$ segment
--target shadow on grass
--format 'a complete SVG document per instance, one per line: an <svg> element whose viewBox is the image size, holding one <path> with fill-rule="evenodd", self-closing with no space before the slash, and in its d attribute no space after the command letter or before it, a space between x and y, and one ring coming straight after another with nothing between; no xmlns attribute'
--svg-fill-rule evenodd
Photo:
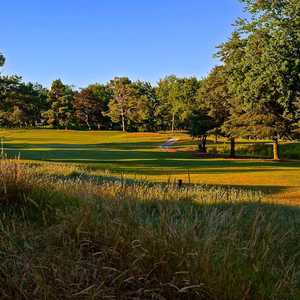
<svg viewBox="0 0 300 300"><path fill-rule="evenodd" d="M9 143L5 145L7 148L20 149L47 149L51 148L60 150L69 149L82 150L82 151L86 150L105 149L110 149L111 151L116 150L152 149L161 145L162 141L154 142L126 142L102 143L96 144L98 143L88 144L75 144L53 143Z"/></svg>
<svg viewBox="0 0 300 300"><path fill-rule="evenodd" d="M79 171L75 171L70 174L66 175L51 175L55 178L64 180L71 179L79 179L83 181L91 182L95 182L95 184L110 183L119 183L123 185L141 185L145 187L152 187L156 186L165 187L169 186L179 190L178 191L182 190L186 188L195 188L200 187L208 191L218 188L221 191L227 192L233 189L235 190L249 192L258 192L265 196L275 195L287 191L289 187L281 186L276 186L268 185L270 186L253 185L249 186L245 185L241 185L207 184L199 184L183 182L183 183L179 188L177 180L170 180L169 182L163 181L159 181L153 182L146 179L136 178L129 178L123 172L118 173L116 172L108 174L102 175L90 175Z"/></svg>
<svg viewBox="0 0 300 300"><path fill-rule="evenodd" d="M260 161L240 159L232 160L224 160L220 158L216 158L212 159L207 157L203 159L195 159L193 153L189 152L165 152L160 150L159 143L142 142L138 143L114 143L92 144L81 145L79 144L6 144L5 151L12 157L20 155L22 159L54 161L59 162L86 163L103 165L104 168L114 167L118 164L121 168L125 167L149 168L163 168L167 167L177 171L189 169L192 173L195 168L197 172L204 173L237 172L234 170L223 170L226 168L240 168L239 172L267 171L263 167L290 167L300 168L300 161L288 162L281 163L270 161ZM211 170L213 167L221 170ZM159 174L163 171L159 169ZM147 171L153 172L152 169ZM155 151L148 151L152 149Z"/></svg>

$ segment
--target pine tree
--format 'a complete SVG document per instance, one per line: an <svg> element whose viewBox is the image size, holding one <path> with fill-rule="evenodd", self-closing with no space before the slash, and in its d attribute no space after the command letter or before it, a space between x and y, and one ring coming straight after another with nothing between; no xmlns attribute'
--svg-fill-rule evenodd
<svg viewBox="0 0 300 300"><path fill-rule="evenodd" d="M43 117L46 118L47 122L51 127L56 128L62 128L69 129L75 126L74 113L74 98L75 94L71 87L63 84L61 80L60 79L53 81L53 82L49 91L48 96L50 108L49 110L43 113Z"/></svg>

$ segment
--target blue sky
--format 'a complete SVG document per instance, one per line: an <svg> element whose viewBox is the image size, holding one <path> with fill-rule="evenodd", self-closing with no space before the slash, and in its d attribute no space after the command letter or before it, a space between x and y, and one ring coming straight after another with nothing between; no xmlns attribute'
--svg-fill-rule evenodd
<svg viewBox="0 0 300 300"><path fill-rule="evenodd" d="M205 76L218 61L211 56L216 51L215 46L227 39L232 31L232 24L237 17L242 15L242 7L238 0L103 0L7 0L1 2L1 16L0 20L1 36L0 51L5 54L7 61L3 70L5 74L19 74L27 81L40 82L48 87L53 79L60 78L66 83L81 87L94 82L106 82L114 76L127 76L134 80L139 79L148 80L154 83L160 78L170 74L181 76Z"/></svg>

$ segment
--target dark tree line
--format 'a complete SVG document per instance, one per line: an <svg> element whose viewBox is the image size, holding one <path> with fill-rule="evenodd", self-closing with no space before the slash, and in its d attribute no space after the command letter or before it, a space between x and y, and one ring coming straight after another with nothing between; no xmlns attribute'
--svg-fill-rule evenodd
<svg viewBox="0 0 300 300"><path fill-rule="evenodd" d="M24 83L19 76L0 76L0 127L23 127L46 126L53 128L74 129L140 131L179 130L189 130L190 134L199 140L199 150L206 153L206 140L208 135L222 136L231 141L231 156L235 156L235 138L245 137L269 139L273 141L274 159L280 159L278 143L280 139L293 139L299 134L300 104L300 0L242 0L250 17L249 19L237 19L231 38L220 46L217 55L221 61L220 65L215 67L206 78L199 80L195 78L181 78L170 76L161 79L155 87L145 81L131 81L128 77L115 78L106 84L92 84L78 91L58 79L47 89L38 84ZM0 54L0 68L5 63L4 56Z"/></svg>

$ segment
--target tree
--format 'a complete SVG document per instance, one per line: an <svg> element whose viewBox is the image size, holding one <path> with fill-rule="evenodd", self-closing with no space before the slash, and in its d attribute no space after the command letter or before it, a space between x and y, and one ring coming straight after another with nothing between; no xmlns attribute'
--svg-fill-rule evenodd
<svg viewBox="0 0 300 300"><path fill-rule="evenodd" d="M156 94L155 88L153 88L149 82L138 81L133 83L134 93L135 94L134 99L136 103L134 111L132 110L133 113L130 118L131 127L136 130L143 131L154 131L157 127L157 120L156 109L159 104Z"/></svg>
<svg viewBox="0 0 300 300"><path fill-rule="evenodd" d="M0 52L0 67L2 67L3 66L5 62L5 58L3 54Z"/></svg>
<svg viewBox="0 0 300 300"><path fill-rule="evenodd" d="M198 138L198 144L199 150L202 154L207 152L206 147L206 140L209 133L212 128L214 128L215 124L214 120L208 115L207 111L201 110L195 110L191 113L190 118L190 125L189 132L192 137L194 137Z"/></svg>
<svg viewBox="0 0 300 300"><path fill-rule="evenodd" d="M98 129L110 129L112 125L111 119L110 118L107 114L109 110L109 106L108 108L109 103L112 98L113 97L112 92L108 86L106 85L99 84L95 83L97 84L92 84L88 86L88 89L97 97L100 108L101 113L99 121L97 125Z"/></svg>
<svg viewBox="0 0 300 300"><path fill-rule="evenodd" d="M224 68L224 66L216 66L210 73L202 82L201 86L198 91L196 103L196 106L203 111L206 111L208 116L213 120L214 126L209 132L215 134L216 140L218 135L229 137L231 142L230 152L230 156L233 157L235 156L235 140L233 136L223 126L228 119L230 115L230 108L232 100L232 95L229 93L228 88L227 80Z"/></svg>
<svg viewBox="0 0 300 300"><path fill-rule="evenodd" d="M20 126L30 126L32 127L41 122L41 112L47 109L47 90L40 85L29 82L30 83L21 83L19 87L18 94L17 98L14 104L15 106L15 114L17 111L20 116L24 116L22 122L19 117Z"/></svg>
<svg viewBox="0 0 300 300"><path fill-rule="evenodd" d="M198 79L194 77L190 77L188 78L183 78L179 79L181 104L182 106L179 112L178 119L179 123L179 127L182 129L188 129L189 123L189 118L192 111L196 108L196 104L199 88L200 88L202 84L202 80L198 80Z"/></svg>
<svg viewBox="0 0 300 300"><path fill-rule="evenodd" d="M158 116L160 116L162 123L162 127L165 129L169 128L174 132L175 128L178 127L182 129L188 129L189 117L196 99L197 91L201 83L194 77L188 78L178 78L173 75L164 78L159 81L157 89L157 96L159 100L159 105L157 111Z"/></svg>
<svg viewBox="0 0 300 300"><path fill-rule="evenodd" d="M93 129L108 128L109 120L105 113L107 109L107 105L109 100L109 94L106 87L98 84L94 84L87 87L76 94L74 103L75 107L75 114L80 125L86 126L89 130Z"/></svg>
<svg viewBox="0 0 300 300"><path fill-rule="evenodd" d="M137 96L135 88L131 81L126 77L117 77L110 81L109 86L112 92L113 97L109 103L109 112L108 114L113 122L117 123L121 122L121 127L124 132L127 131L130 120L133 120L137 108L136 104Z"/></svg>
<svg viewBox="0 0 300 300"><path fill-rule="evenodd" d="M159 81L157 89L157 95L159 99L160 103L158 110L158 114L161 115L164 122L163 126L169 128L169 124L171 124L171 130L173 133L176 126L176 120L180 111L183 107L180 95L180 85L179 80L176 76L172 75L164 78Z"/></svg>
<svg viewBox="0 0 300 300"><path fill-rule="evenodd" d="M21 77L15 76L1 76L0 79L0 126L8 127L12 126L10 119L10 114L12 113L13 109L13 104L16 98L18 89L21 82Z"/></svg>
<svg viewBox="0 0 300 300"><path fill-rule="evenodd" d="M222 45L219 55L225 64L229 90L234 95L233 99L231 115L226 125L227 129L234 135L245 136L252 136L264 138L269 138L273 140L273 154L275 160L280 160L278 142L279 138L292 138L295 127L298 121L296 105L300 90L299 76L300 72L300 59L299 18L300 8L299 1L289 0L284 1L250 0L244 0L248 11L252 16L250 20L239 20L236 26L236 31L228 42Z"/></svg>
<svg viewBox="0 0 300 300"><path fill-rule="evenodd" d="M74 98L75 94L71 87L67 85L64 85L60 79L54 80L48 93L49 105L50 106L49 110L43 113L43 117L47 120L48 124L55 128L62 128L69 129L75 126L74 113Z"/></svg>
<svg viewBox="0 0 300 300"><path fill-rule="evenodd" d="M8 127L22 127L35 126L37 122L39 122L41 118L41 110L46 107L47 100L46 89L37 84L27 83L22 82L22 78L17 76L2 76L0 79L0 125Z"/></svg>

